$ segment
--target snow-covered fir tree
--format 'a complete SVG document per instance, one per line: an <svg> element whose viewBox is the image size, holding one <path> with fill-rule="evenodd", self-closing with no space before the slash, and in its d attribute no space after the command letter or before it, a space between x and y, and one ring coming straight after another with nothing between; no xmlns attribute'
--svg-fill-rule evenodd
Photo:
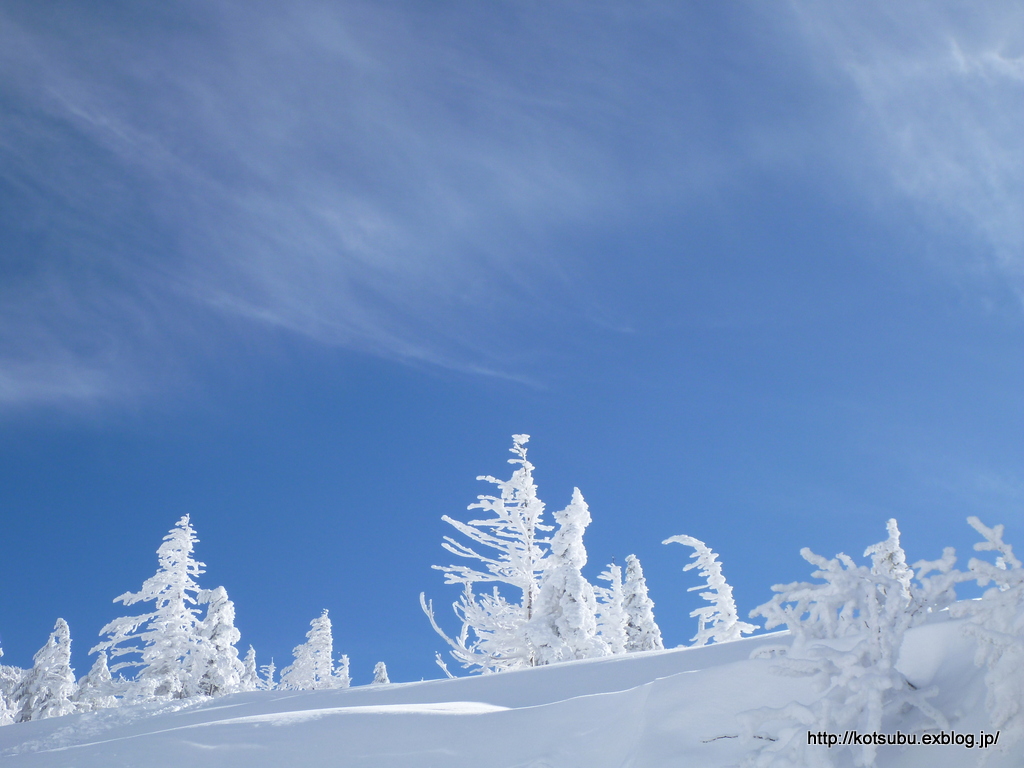
<svg viewBox="0 0 1024 768"><path fill-rule="evenodd" d="M385 685L390 684L390 682L385 662L381 661L376 663L374 670L374 674L373 685Z"/></svg>
<svg viewBox="0 0 1024 768"><path fill-rule="evenodd" d="M626 569L623 586L624 606L627 617L626 635L627 633L626 652L654 650L662 650L664 646L660 630L655 620L653 610L654 604L649 596L646 582L639 559L634 555L629 555L626 559Z"/></svg>
<svg viewBox="0 0 1024 768"><path fill-rule="evenodd" d="M70 665L71 655L71 643L69 627L64 619L58 619L54 629L47 642L33 657L33 667L26 671L13 695L16 710L15 721L22 722L66 715L75 711L74 696L77 688L74 672Z"/></svg>
<svg viewBox="0 0 1024 768"><path fill-rule="evenodd" d="M321 615L311 621L311 628L307 634L307 641L294 649L294 662L281 671L280 687L284 689L299 690L316 690L348 687L347 657L343 657L343 665L336 672L333 660L333 646L332 625L326 608Z"/></svg>
<svg viewBox="0 0 1024 768"><path fill-rule="evenodd" d="M706 590L699 595L712 604L692 611L690 615L698 619L698 632L691 641L697 646L738 640L757 629L755 625L739 620L731 586L725 580L717 555L703 542L688 535L678 535L667 539L662 543L678 543L691 547L695 550L691 556L695 561L683 567L684 572L699 567L699 575L707 580L705 584L692 587L687 591Z"/></svg>
<svg viewBox="0 0 1024 768"><path fill-rule="evenodd" d="M486 516L464 522L443 516L469 543L463 543L450 536L444 537L443 547L456 556L477 562L472 565L434 566L444 572L446 584L463 584L463 594L452 606L463 627L457 637L449 637L436 622L432 608L421 594L421 605L438 634L451 646L451 655L465 667L493 671L535 665L538 660L526 634L526 626L533 617L547 541L542 534L552 529L541 522L544 504L538 497L533 477L533 466L527 459L528 435L513 435L512 459L508 462L518 467L507 481L488 476L477 478L495 484L500 492L497 496L482 495L468 509L480 509ZM477 594L475 587L480 584L494 584L491 590ZM513 596L503 595L498 587L512 588Z"/></svg>
<svg viewBox="0 0 1024 768"><path fill-rule="evenodd" d="M117 705L116 693L119 689L117 683L113 680L109 670L106 652L100 652L90 671L79 680L76 694L74 698L77 711L92 711L110 708Z"/></svg>
<svg viewBox="0 0 1024 768"><path fill-rule="evenodd" d="M276 674L276 666L272 657L270 663L260 667L260 674L258 678L257 685L257 690L273 690L279 686L275 680Z"/></svg>
<svg viewBox="0 0 1024 768"><path fill-rule="evenodd" d="M251 644L242 662L243 671L240 684L240 690L245 691L252 691L260 689L260 683L255 650Z"/></svg>
<svg viewBox="0 0 1024 768"><path fill-rule="evenodd" d="M223 586L212 590L200 590L196 602L208 605L206 614L197 631L200 640L191 664L193 685L201 695L218 696L242 690L242 679L246 669L239 659L236 644L241 636L234 624L235 608Z"/></svg>
<svg viewBox="0 0 1024 768"><path fill-rule="evenodd" d="M20 683L25 671L17 667L6 665L0 665L0 726L13 723L16 713L14 702L14 693ZM3 651L0 647L0 657L4 656Z"/></svg>
<svg viewBox="0 0 1024 768"><path fill-rule="evenodd" d="M594 586L595 594L598 599L597 616L599 635L607 646L610 653L615 654L625 653L628 639L627 628L629 621L624 604L624 594L621 567L613 563L608 565L608 569L600 574L598 578L609 583L608 587Z"/></svg>
<svg viewBox="0 0 1024 768"><path fill-rule="evenodd" d="M534 651L536 664L549 664L563 661L601 656L610 653L607 644L598 636L597 605L593 587L583 576L581 570L588 560L583 541L584 532L591 521L589 509L579 489L574 487L572 499L564 509L553 514L558 527L550 542L550 552L545 561L540 587L534 606L533 616L527 627L527 638Z"/></svg>
<svg viewBox="0 0 1024 768"><path fill-rule="evenodd" d="M144 582L140 591L124 593L113 600L128 606L141 602L153 602L152 612L119 618L106 625L99 634L108 635L108 639L96 645L89 653L107 651L114 660L127 656L138 656L114 663L111 672L123 669L138 669L137 674L128 691L128 698L145 700L188 697L199 692L191 675L193 662L200 654L201 643L199 610L196 606L200 589L196 579L203 571L204 564L195 560L192 555L197 538L186 514L170 531L157 551L159 567L155 575Z"/></svg>
<svg viewBox="0 0 1024 768"><path fill-rule="evenodd" d="M342 688L349 688L351 683L350 664L350 659L346 654L342 654L335 668L335 676L337 679L337 687Z"/></svg>

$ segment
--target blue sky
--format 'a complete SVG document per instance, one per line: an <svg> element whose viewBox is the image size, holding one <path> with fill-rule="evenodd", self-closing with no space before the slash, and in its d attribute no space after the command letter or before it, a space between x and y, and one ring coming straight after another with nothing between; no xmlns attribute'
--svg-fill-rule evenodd
<svg viewBox="0 0 1024 768"><path fill-rule="evenodd" d="M430 565L448 563L441 514L457 515L487 488L477 474L505 475L511 433L527 432L541 496L553 511L579 486L592 507L589 576L635 552L646 567L659 621L671 646L695 634L686 551L659 543L675 533L698 536L719 552L743 613L770 597L769 585L809 575L798 549L858 554L897 516L910 558L933 557L952 544L966 561L973 538L964 517L1007 523L1007 540L1024 544L1024 148L1024 12L1015 4L899 3L619 3L39 2L0 1L0 631L7 662L27 666L59 615L69 620L80 674L100 627L124 610L110 601L153 574L160 537L186 512L199 532L206 587L223 584L236 603L243 642L283 666L321 608L331 609L337 649L351 655L356 682L369 682L374 662L385 659L395 681L434 677L435 639L416 602L420 590L441 604L455 597Z"/></svg>

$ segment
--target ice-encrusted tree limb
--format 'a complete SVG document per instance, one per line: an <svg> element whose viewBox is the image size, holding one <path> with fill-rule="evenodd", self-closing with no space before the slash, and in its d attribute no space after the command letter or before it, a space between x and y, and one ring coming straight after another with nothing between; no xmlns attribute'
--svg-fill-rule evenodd
<svg viewBox="0 0 1024 768"><path fill-rule="evenodd" d="M992 586L986 590L980 600L963 601L950 607L950 614L969 619L964 630L977 641L975 663L986 668L987 705L992 728L1001 730L1005 735L1003 748L1024 738L1024 568L1010 545L1003 541L1004 526L1000 524L989 528L973 515L967 522L985 539L973 545L976 551L996 553L994 562L973 557L968 563L968 575L982 587Z"/></svg>
<svg viewBox="0 0 1024 768"><path fill-rule="evenodd" d="M913 596L905 589L904 572L896 564L905 563L895 521L889 521L889 539L865 550L872 559L871 567L859 565L843 553L829 560L804 548L800 554L817 569L811 576L821 582L799 582L771 587L777 593L772 600L754 609L750 615L764 617L766 630L785 624L794 637L788 653L772 665L778 674L812 677L822 696L811 704L780 710L767 708L744 713L750 736L768 723L774 723L779 740L759 747L748 761L751 766L798 765L815 760L827 766L840 750L808 752L806 730L875 732L883 730L883 715L909 706L918 709L935 727L948 727L944 716L927 701L937 690L917 690L895 666L906 630L917 621L911 609ZM876 746L859 747L852 754L855 765L868 766L874 763Z"/></svg>
<svg viewBox="0 0 1024 768"><path fill-rule="evenodd" d="M692 547L695 551L691 556L695 561L683 567L684 572L699 567L699 574L706 579L706 584L692 587L688 591L707 589L699 595L712 604L692 611L690 615L698 619L698 632L692 640L698 646L737 640L757 629L755 625L739 620L731 586L726 581L716 554L702 541L688 535L678 535L666 539L662 544L677 543Z"/></svg>

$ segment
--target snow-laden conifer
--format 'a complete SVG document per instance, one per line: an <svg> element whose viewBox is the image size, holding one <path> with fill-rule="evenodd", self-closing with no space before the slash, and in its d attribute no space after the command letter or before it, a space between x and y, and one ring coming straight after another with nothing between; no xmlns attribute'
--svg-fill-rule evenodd
<svg viewBox="0 0 1024 768"><path fill-rule="evenodd" d="M273 690L277 688L278 684L275 679L277 670L273 657L269 663L260 667L260 674L258 678L257 685L257 690Z"/></svg>
<svg viewBox="0 0 1024 768"><path fill-rule="evenodd" d="M197 603L207 605L206 615L196 630L200 641L191 661L191 686L202 695L209 696L225 695L242 689L242 679L246 669L239 659L236 645L241 636L235 625L235 608L224 587L218 587L212 590L201 590L197 597Z"/></svg>
<svg viewBox="0 0 1024 768"><path fill-rule="evenodd" d="M294 649L294 662L281 671L280 687L284 689L299 690L315 690L347 687L343 677L336 673L334 668L332 626L326 608L321 615L311 621L311 628L307 634L307 641ZM344 657L346 668L348 657Z"/></svg>
<svg viewBox="0 0 1024 768"><path fill-rule="evenodd" d="M518 467L507 482L487 475L477 478L497 485L499 496L482 495L468 508L482 510L483 516L463 522L445 515L442 519L466 539L465 543L450 536L445 536L442 546L456 556L475 562L471 565L433 566L445 574L446 584L463 584L464 592L452 607L463 625L458 637L449 637L436 622L431 605L421 594L421 604L435 630L451 647L452 656L465 667L488 672L537 664L537 659L526 635L525 627L533 616L547 540L542 535L552 529L541 522L544 504L538 497L532 473L534 468L527 458L528 435L513 435L512 459L508 462ZM495 584L492 589L478 593L475 585ZM502 595L499 586L512 588L513 596Z"/></svg>
<svg viewBox="0 0 1024 768"><path fill-rule="evenodd" d="M626 652L662 650L664 646L660 630L655 620L653 610L654 603L649 596L646 582L639 559L634 555L629 555L626 559L626 569L623 586L624 600L624 607L627 616L626 639Z"/></svg>
<svg viewBox="0 0 1024 768"><path fill-rule="evenodd" d="M772 670L785 675L811 677L823 695L807 705L794 702L781 710L763 709L744 714L751 733L773 722L780 739L761 743L751 762L755 765L800 764L804 760L829 760L807 746L806 732L822 730L832 733L854 730L864 733L884 731L883 717L914 706L937 728L949 727L945 717L926 700L936 693L935 689L921 690L911 684L895 667L906 630L918 620L912 604L913 598L904 588L903 571L891 564L906 561L898 543L898 530L893 520L889 523L889 540L867 548L866 554L872 557L871 567L856 564L849 556L841 553L829 560L804 548L800 554L817 569L811 576L821 582L802 582L772 586L776 597L751 611L751 616L764 616L766 630L785 624L794 637L787 654L775 663ZM873 765L876 745L849 745L855 765Z"/></svg>
<svg viewBox="0 0 1024 768"><path fill-rule="evenodd" d="M699 567L699 574L706 579L706 584L692 587L688 591L707 589L699 595L712 604L692 611L690 615L698 619L698 631L692 640L695 646L734 641L758 628L739 619L731 587L725 579L717 555L703 542L688 535L678 535L666 539L663 543L678 543L691 547L695 550L691 556L695 561L683 567L684 572Z"/></svg>
<svg viewBox="0 0 1024 768"><path fill-rule="evenodd" d="M624 604L624 594L621 567L613 563L608 565L608 569L597 577L609 583L608 587L594 586L595 594L598 600L597 618L600 637L606 644L610 653L615 654L625 653L627 644L627 628L629 621Z"/></svg>
<svg viewBox="0 0 1024 768"><path fill-rule="evenodd" d="M185 698L197 692L191 676L192 664L197 656L201 644L199 610L196 606L200 589L196 579L203 571L204 564L193 559L194 545L198 540L186 514L170 531L157 551L159 567L155 575L145 581L139 593L126 592L113 600L128 606L141 602L153 602L153 611L139 615L118 618L105 626L100 633L109 637L91 649L90 653L108 652L113 660L135 656L139 657L118 661L110 668L113 673L126 668L138 670L127 696L137 699Z"/></svg>
<svg viewBox="0 0 1024 768"><path fill-rule="evenodd" d="M90 671L79 680L74 700L78 711L92 711L110 708L117 705L116 695L119 690L118 684L113 680L108 667L107 656L106 652L100 652Z"/></svg>
<svg viewBox="0 0 1024 768"><path fill-rule="evenodd" d="M1003 541L1004 525L988 528L976 517L971 516L967 522L985 539L974 545L976 551L996 553L994 562L974 557L970 560L966 577L975 579L980 587L989 587L980 600L963 601L950 607L950 614L969 619L964 630L977 641L975 663L986 668L987 705L992 728L1002 732L1005 740L1001 746L1005 748L1024 739L1024 623L1024 566L1014 553L1011 545Z"/></svg>
<svg viewBox="0 0 1024 768"><path fill-rule="evenodd" d="M385 662L381 661L376 663L374 670L374 674L373 685L385 685L390 684L390 682Z"/></svg>
<svg viewBox="0 0 1024 768"><path fill-rule="evenodd" d="M243 670L240 683L240 690L245 691L252 691L260 689L260 683L255 651L252 645L250 645L245 656L242 661Z"/></svg>
<svg viewBox="0 0 1024 768"><path fill-rule="evenodd" d="M341 688L349 688L351 684L350 661L348 655L342 654L335 668L335 675L337 682L336 687Z"/></svg>
<svg viewBox="0 0 1024 768"><path fill-rule="evenodd" d="M532 619L527 626L527 636L535 655L535 664L549 664L568 660L589 658L609 654L607 644L598 636L596 600L593 587L583 576L581 570L588 560L583 541L584 531L591 521L589 509L579 489L575 487L571 501L564 509L553 514L558 527L550 542L550 552L546 560Z"/></svg>
<svg viewBox="0 0 1024 768"><path fill-rule="evenodd" d="M74 697L76 690L76 680L70 664L71 654L71 643L69 627L64 619L58 619L55 626L46 643L33 657L33 667L26 672L15 692L14 699L17 707L16 722L24 722L69 714L75 711Z"/></svg>
<svg viewBox="0 0 1024 768"><path fill-rule="evenodd" d="M0 726L12 724L17 713L14 701L14 694L25 672L23 669L8 665L0 665ZM0 657L4 656L3 651L0 647Z"/></svg>

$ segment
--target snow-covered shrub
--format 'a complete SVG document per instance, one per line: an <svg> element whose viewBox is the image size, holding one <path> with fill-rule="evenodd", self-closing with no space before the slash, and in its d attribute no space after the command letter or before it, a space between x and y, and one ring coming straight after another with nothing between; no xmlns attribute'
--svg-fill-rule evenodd
<svg viewBox="0 0 1024 768"><path fill-rule="evenodd" d="M277 669L272 657L270 663L260 667L260 673L257 680L257 690L273 690L279 687L275 679Z"/></svg>
<svg viewBox="0 0 1024 768"><path fill-rule="evenodd" d="M639 559L634 555L629 555L626 559L626 569L623 587L623 603L627 618L626 635L626 652L660 650L664 648L661 632L654 618L653 609L654 604L649 596L646 582Z"/></svg>
<svg viewBox="0 0 1024 768"><path fill-rule="evenodd" d="M333 658L333 639L331 622L326 608L321 615L311 621L311 628L307 634L307 642L294 648L294 662L281 671L280 688L294 690L316 690L348 687L348 657L343 657L343 668L335 669Z"/></svg>
<svg viewBox="0 0 1024 768"><path fill-rule="evenodd" d="M1004 745L1024 738L1024 568L1013 552L1012 546L1003 541L1004 525L988 528L976 517L969 517L968 522L985 540L975 544L975 550L995 552L995 562L976 558L969 560L967 577L975 579L982 588L991 585L980 600L963 601L950 607L951 615L968 618L965 629L977 642L975 663L986 668L987 704L992 728L1002 731L1005 737Z"/></svg>
<svg viewBox="0 0 1024 768"><path fill-rule="evenodd" d="M698 632L692 640L696 646L737 640L755 630L756 626L739 620L731 586L726 581L716 554L701 541L688 535L678 535L666 539L662 544L677 543L692 547L695 551L691 556L694 562L684 566L684 572L699 567L699 574L706 579L706 584L692 587L688 591L707 589L699 595L712 604L694 610L690 615L698 619Z"/></svg>
<svg viewBox="0 0 1024 768"><path fill-rule="evenodd" d="M598 636L597 605L593 587L583 576L581 570L588 560L583 541L584 531L591 521L589 509L579 489L574 487L572 500L566 508L553 514L558 527L550 542L550 553L544 562L544 568L532 618L526 626L526 637L535 654L535 663L540 665L607 655L609 651L606 643Z"/></svg>
<svg viewBox="0 0 1024 768"><path fill-rule="evenodd" d="M615 654L625 653L627 642L627 626L630 621L625 608L621 566L609 564L608 569L600 574L598 578L609 583L608 587L594 586L595 594L598 599L598 609L597 618L599 635L608 647L610 653Z"/></svg>
<svg viewBox="0 0 1024 768"><path fill-rule="evenodd" d="M260 681L256 657L256 653L253 647L250 645L246 654L242 661L242 666L243 670L240 681L240 690L245 691L252 691L260 689Z"/></svg>
<svg viewBox="0 0 1024 768"><path fill-rule="evenodd" d="M445 515L442 519L470 542L463 543L450 536L444 537L443 547L456 556L475 561L474 565L433 566L445 574L445 584L463 584L463 593L452 607L463 626L457 638L448 636L436 622L431 604L421 595L421 605L435 630L451 647L451 655L466 668L489 672L537 664L536 655L527 638L526 627L534 614L534 607L540 588L539 581L548 542L542 533L553 529L541 522L544 504L538 497L532 473L534 468L527 458L528 435L514 435L511 464L519 466L507 482L486 475L477 478L495 484L499 490L498 496L481 495L469 508L482 510L488 516L463 522ZM517 593L515 601L501 594L499 585L510 587ZM478 584L494 584L493 589L478 594L473 587Z"/></svg>
<svg viewBox="0 0 1024 768"><path fill-rule="evenodd" d="M386 685L390 683L385 662L381 661L382 662L377 662L374 668L374 674L373 685Z"/></svg>
<svg viewBox="0 0 1024 768"><path fill-rule="evenodd" d="M824 751L807 746L807 730L882 732L883 716L906 707L917 708L930 726L947 727L945 719L927 700L935 690L916 690L895 667L905 631L917 620L907 583L904 557L895 520L890 520L888 540L867 548L864 555L872 558L871 567L859 565L843 553L830 560L803 549L800 555L817 568L811 576L821 582L802 582L772 586L776 597L751 611L751 615L765 617L767 630L784 624L794 636L790 650L772 668L780 674L813 677L822 696L806 706L795 702L780 710L762 709L744 714L751 733L775 722L776 740L765 742L749 761L754 765L804 765L814 760L825 766L847 746ZM876 746L851 747L855 765L870 766L874 761Z"/></svg>
<svg viewBox="0 0 1024 768"><path fill-rule="evenodd" d="M55 626L46 643L33 657L33 667L24 673L13 697L16 708L15 721L22 722L66 715L75 711L74 696L77 688L74 672L70 665L71 643L69 628L64 619L58 619Z"/></svg>

